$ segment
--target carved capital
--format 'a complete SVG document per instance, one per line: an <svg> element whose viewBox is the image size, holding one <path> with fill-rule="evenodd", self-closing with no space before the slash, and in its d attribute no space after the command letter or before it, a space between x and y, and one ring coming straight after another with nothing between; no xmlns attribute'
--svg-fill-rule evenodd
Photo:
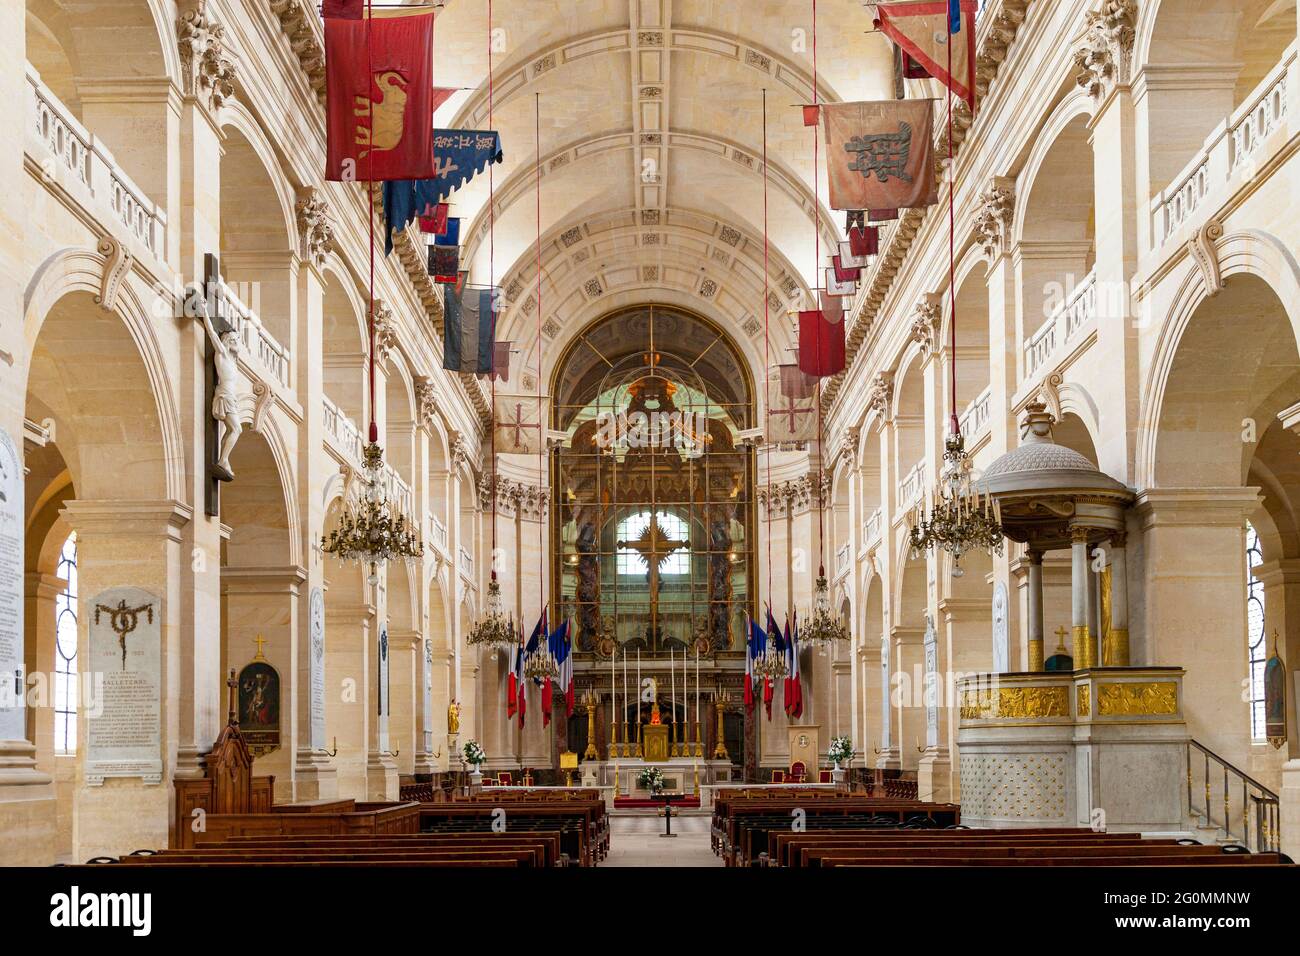
<svg viewBox="0 0 1300 956"><path fill-rule="evenodd" d="M431 379L424 377L419 377L415 383L415 394L419 424L425 428L431 430L438 411L438 399L436 387Z"/></svg>
<svg viewBox="0 0 1300 956"><path fill-rule="evenodd" d="M894 381L894 372L879 372L876 377L868 393L868 405L876 411L882 421L890 421L891 415Z"/></svg>
<svg viewBox="0 0 1300 956"><path fill-rule="evenodd" d="M374 339L375 357L378 364L385 364L390 354L397 344L397 337L395 316L391 308L383 300L376 300L374 308Z"/></svg>
<svg viewBox="0 0 1300 956"><path fill-rule="evenodd" d="M1086 30L1082 45L1074 54L1074 62L1077 69L1076 82L1096 100L1104 99L1116 86L1129 83L1135 38L1136 0L1104 0L1099 10L1088 13Z"/></svg>
<svg viewBox="0 0 1300 956"><path fill-rule="evenodd" d="M981 195L972 222L972 227L976 240L982 247L987 258L991 260L1009 251L1015 200L1015 180L1009 177L994 177Z"/></svg>
<svg viewBox="0 0 1300 956"><path fill-rule="evenodd" d="M323 265L325 258L333 247L333 229L329 221L329 207L319 191L310 187L300 191L296 207L301 246L301 256L318 267Z"/></svg>
<svg viewBox="0 0 1300 956"><path fill-rule="evenodd" d="M185 92L213 111L219 110L227 100L233 97L237 67L233 59L224 48L225 28L209 15L204 2L199 4L181 15L178 21L178 40Z"/></svg>
<svg viewBox="0 0 1300 956"><path fill-rule="evenodd" d="M911 339L919 344L923 353L929 353L935 349L942 315L942 297L929 292L916 306L911 329Z"/></svg>
<svg viewBox="0 0 1300 956"><path fill-rule="evenodd" d="M1225 281L1222 276L1218 250L1216 243L1224 235L1224 226L1219 220L1211 218L1198 228L1186 244L1189 254L1201 272L1208 296L1216 296L1224 289Z"/></svg>

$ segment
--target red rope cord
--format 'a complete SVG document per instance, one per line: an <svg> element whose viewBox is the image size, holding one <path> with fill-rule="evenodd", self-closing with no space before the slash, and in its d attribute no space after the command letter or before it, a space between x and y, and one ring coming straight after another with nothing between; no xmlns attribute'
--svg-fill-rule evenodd
<svg viewBox="0 0 1300 956"><path fill-rule="evenodd" d="M947 62L948 81L946 85L948 171L949 240L949 271L950 321L950 430L952 434L960 434L960 427L957 411L956 371L957 363L956 335L957 311L955 281L955 171L953 143L952 74L952 48L955 38L950 20L948 25Z"/></svg>
<svg viewBox="0 0 1300 956"><path fill-rule="evenodd" d="M490 451L492 460L491 497L491 581L497 581L497 484L498 476L496 442L496 373L490 377L490 396L492 404L490 419L491 428ZM494 102L492 41L493 21L493 9L492 0L487 1L488 107L488 122L489 132L493 127L493 112ZM495 217L493 165L490 161L488 165L489 181L489 289L494 292L494 235ZM495 369L496 298L494 293L491 300L493 311L493 340L491 344L493 351L493 365Z"/></svg>
<svg viewBox="0 0 1300 956"><path fill-rule="evenodd" d="M368 116L371 144L366 151L366 167L368 210L369 252L368 315L369 358L368 362L369 394L369 425L368 434L370 443L378 443L378 433L375 409L375 318L374 314L375 240L374 188L373 165L374 99L371 86L373 74L371 31L373 11L373 0L367 0L367 14L365 26L365 35L367 58L367 87Z"/></svg>
<svg viewBox="0 0 1300 956"><path fill-rule="evenodd" d="M539 440L538 451L539 485L545 480L545 433L542 427L543 418L542 393L543 358L544 345L542 331L542 272L541 237L541 204L540 200L541 180L540 123L540 94L535 92L535 152L536 234L535 240L537 277L536 284L537 310L537 347L538 365L537 384ZM539 553L539 570L545 598L548 590L545 585L546 549L540 548ZM544 611L549 602L544 602Z"/></svg>
<svg viewBox="0 0 1300 956"><path fill-rule="evenodd" d="M818 123L813 125L814 152L814 189L813 193L815 246L814 273L814 308L818 311L817 334L819 355L822 351L820 341L824 318L821 314L820 291L817 282L820 264L819 147L818 129L820 122L817 59L817 1L812 0L812 76L813 104L817 111ZM822 494L822 474L824 467L824 448L822 406L822 381L818 377L816 399L818 466L817 486L814 490L818 509L818 541L819 577L824 575L825 533Z"/></svg>
<svg viewBox="0 0 1300 956"><path fill-rule="evenodd" d="M769 254L768 211L768 161L766 88L762 90L763 197L764 261L764 311L765 379L771 373L770 351ZM765 518L767 526L767 598L770 604L772 592L772 554L771 511L772 503L770 422L771 386L770 377L767 382L768 394L764 403L765 415L765 434L770 437L766 444L765 460L768 495Z"/></svg>

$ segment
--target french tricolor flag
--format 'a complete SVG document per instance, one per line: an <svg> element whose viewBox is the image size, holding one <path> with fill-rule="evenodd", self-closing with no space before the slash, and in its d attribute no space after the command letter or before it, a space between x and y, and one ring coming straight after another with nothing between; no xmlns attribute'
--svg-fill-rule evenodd
<svg viewBox="0 0 1300 956"><path fill-rule="evenodd" d="M747 615L747 639L746 668L744 691L744 701L747 712L752 712L755 704L755 698L753 678L753 661L763 653L766 647L767 636L757 622Z"/></svg>

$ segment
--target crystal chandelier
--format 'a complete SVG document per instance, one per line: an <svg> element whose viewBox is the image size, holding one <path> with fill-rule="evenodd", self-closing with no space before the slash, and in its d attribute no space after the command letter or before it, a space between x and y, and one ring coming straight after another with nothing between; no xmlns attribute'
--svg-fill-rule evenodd
<svg viewBox="0 0 1300 956"><path fill-rule="evenodd" d="M507 617L495 569L493 569L485 603L484 615L472 627L467 637L468 644L484 647L491 647L494 652L499 649L508 650L517 644L518 640L512 618Z"/></svg>
<svg viewBox="0 0 1300 956"><path fill-rule="evenodd" d="M524 666L525 677L544 682L559 677L559 666L547 645L541 644L536 651L527 657Z"/></svg>
<svg viewBox="0 0 1300 956"><path fill-rule="evenodd" d="M375 441L364 446L363 463L365 488L355 508L345 508L338 527L322 540L322 551L341 561L355 562L369 566L369 584L378 583L378 565L398 560L412 561L423 556L424 546L413 521L397 512L384 491L384 470L382 449Z"/></svg>
<svg viewBox="0 0 1300 956"><path fill-rule="evenodd" d="M752 666L753 673L760 678L776 681L784 678L789 674L784 652L777 650L770 641L763 653L756 658Z"/></svg>
<svg viewBox="0 0 1300 956"><path fill-rule="evenodd" d="M850 638L849 628L832 612L830 600L828 580L823 566L820 570L815 586L812 613L808 622L799 629L800 640L824 649L829 648L840 642L848 642Z"/></svg>
<svg viewBox="0 0 1300 956"><path fill-rule="evenodd" d="M954 427L945 442L944 471L936 485L928 515L923 507L908 533L912 559L932 549L945 550L953 556L952 576L957 577L964 575L959 562L965 553L982 549L992 554L1002 554L1004 533L1000 523L1000 513L996 502L988 495L981 496L972 481L972 463L964 447L964 439L958 427Z"/></svg>

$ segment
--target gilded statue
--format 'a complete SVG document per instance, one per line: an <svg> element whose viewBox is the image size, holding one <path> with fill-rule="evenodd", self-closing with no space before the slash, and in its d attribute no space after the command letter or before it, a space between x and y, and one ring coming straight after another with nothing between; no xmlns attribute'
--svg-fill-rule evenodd
<svg viewBox="0 0 1300 956"><path fill-rule="evenodd" d="M460 720L460 706L457 700L452 700L448 706L447 714L448 730L448 734L456 734L459 732Z"/></svg>

